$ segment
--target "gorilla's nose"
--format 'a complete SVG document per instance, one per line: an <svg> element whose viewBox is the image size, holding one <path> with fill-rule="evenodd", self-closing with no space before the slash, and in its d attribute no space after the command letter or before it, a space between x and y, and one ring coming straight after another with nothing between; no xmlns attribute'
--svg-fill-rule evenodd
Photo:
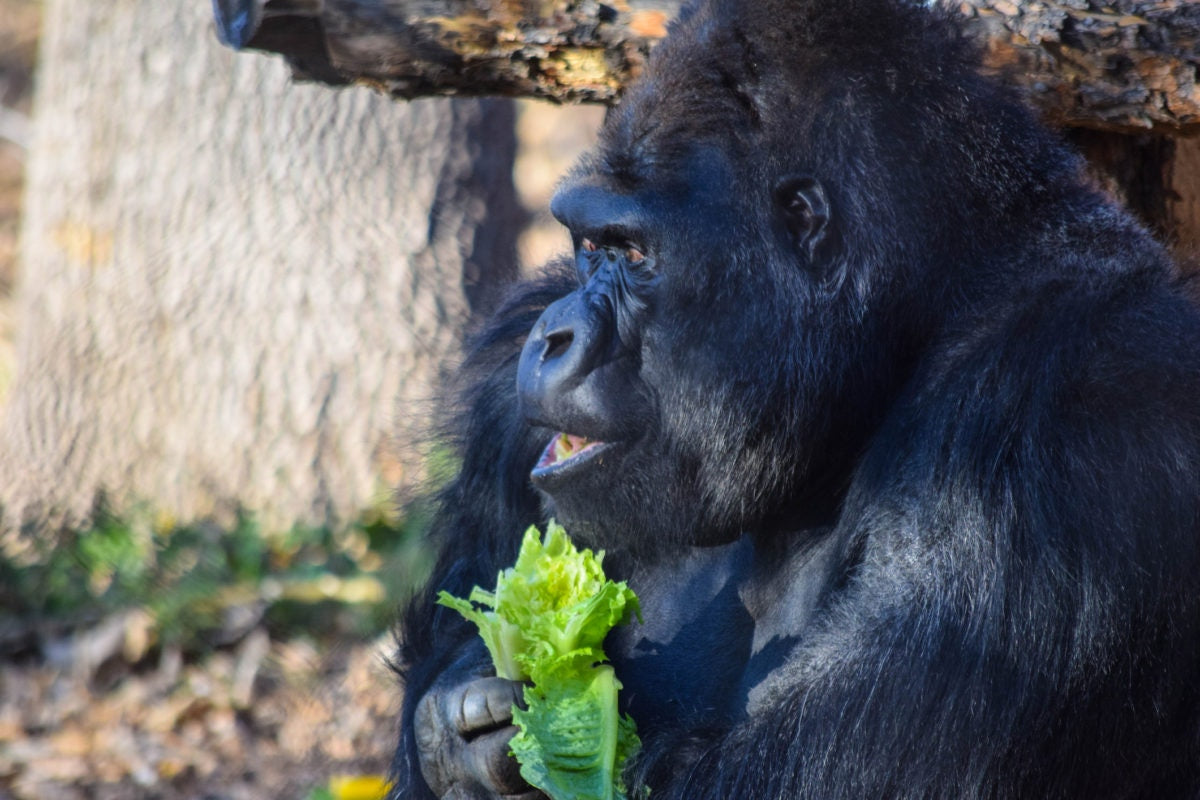
<svg viewBox="0 0 1200 800"><path fill-rule="evenodd" d="M547 307L530 332L521 353L517 381L518 397L523 415L533 424L564 430L587 430L588 417L596 410L590 408L584 383L596 366L596 356L600 349L601 339L597 334L596 325L579 292L560 299Z"/></svg>

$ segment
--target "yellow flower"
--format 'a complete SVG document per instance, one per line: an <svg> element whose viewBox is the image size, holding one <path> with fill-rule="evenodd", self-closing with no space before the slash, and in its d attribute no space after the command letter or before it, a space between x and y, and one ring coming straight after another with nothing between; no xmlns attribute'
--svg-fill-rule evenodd
<svg viewBox="0 0 1200 800"><path fill-rule="evenodd" d="M390 785L382 775L362 775L360 776L339 776L331 778L329 784L330 791L336 800L384 800L389 789Z"/></svg>

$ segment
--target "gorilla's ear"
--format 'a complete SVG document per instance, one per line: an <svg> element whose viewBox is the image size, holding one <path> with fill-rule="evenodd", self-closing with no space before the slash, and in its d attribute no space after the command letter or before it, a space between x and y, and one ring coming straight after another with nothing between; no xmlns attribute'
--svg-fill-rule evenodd
<svg viewBox="0 0 1200 800"><path fill-rule="evenodd" d="M818 180L808 175L790 175L782 178L774 185L773 197L777 210L788 230L811 261L817 248L826 237L830 216L830 208L826 192Z"/></svg>

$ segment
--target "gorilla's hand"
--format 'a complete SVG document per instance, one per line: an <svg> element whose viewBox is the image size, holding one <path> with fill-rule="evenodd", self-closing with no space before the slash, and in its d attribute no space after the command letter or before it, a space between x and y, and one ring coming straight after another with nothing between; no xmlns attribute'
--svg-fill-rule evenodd
<svg viewBox="0 0 1200 800"><path fill-rule="evenodd" d="M464 676L455 670L449 670L434 684L415 709L414 729L421 771L426 781L437 796L446 800L490 800L497 797L515 800L534 800L545 797L529 786L520 776L517 762L509 753L509 741L516 732L511 713L512 703L521 701L521 684L498 677Z"/></svg>

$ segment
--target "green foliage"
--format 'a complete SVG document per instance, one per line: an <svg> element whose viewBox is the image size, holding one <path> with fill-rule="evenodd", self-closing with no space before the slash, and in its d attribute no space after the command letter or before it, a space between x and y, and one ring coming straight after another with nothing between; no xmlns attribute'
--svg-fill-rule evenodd
<svg viewBox="0 0 1200 800"><path fill-rule="evenodd" d="M620 775L625 761L640 745L632 718L618 714L617 695L620 684L603 651L603 642L611 628L640 613L637 597L625 582L608 581L602 569L603 553L575 549L562 527L550 521L544 541L535 526L527 529L515 566L500 572L494 593L475 587L466 600L441 592L437 602L458 611L477 626L500 677L533 682L524 691L525 709L513 708L513 718L520 731L511 742L525 780L556 800L615 800L626 797Z"/></svg>
<svg viewBox="0 0 1200 800"><path fill-rule="evenodd" d="M398 518L382 502L351 524L338 529L302 527L280 532L264 531L251 514L240 515L230 529L207 524L180 525L143 507L119 516L100 509L91 528L56 537L57 546L18 560L0 555L0 618L43 621L58 619L82 623L119 608L141 606L151 613L158 639L193 650L220 643L238 616L257 619L260 613L273 633L284 635L298 631L314 635L342 633L365 637L384 630L392 621L397 602L426 576L431 560L423 545L424 517Z"/></svg>

